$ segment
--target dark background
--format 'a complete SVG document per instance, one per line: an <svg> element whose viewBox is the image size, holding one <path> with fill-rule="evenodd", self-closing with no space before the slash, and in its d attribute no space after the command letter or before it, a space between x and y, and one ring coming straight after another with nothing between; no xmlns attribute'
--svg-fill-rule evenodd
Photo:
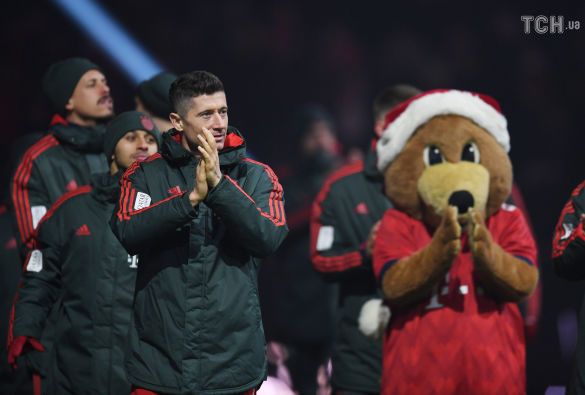
<svg viewBox="0 0 585 395"><path fill-rule="evenodd" d="M385 3L372 1L336 2L295 1L271 2L149 0L137 1L104 0L100 2L163 67L178 73L204 68L218 75L225 83L230 109L230 123L241 129L257 157L277 168L292 160L294 133L289 124L293 112L304 103L321 103L333 113L345 148L366 146L372 131L370 104L375 93L386 85L402 82L413 84L422 89L455 88L486 92L499 100L509 122L515 178L525 196L541 252L541 276L543 283L543 311L538 336L528 345L528 371L529 393L542 393L547 386L566 384L572 361L574 310L580 305L584 287L582 283L570 284L556 278L550 264L550 241L557 218L572 189L585 177L583 114L585 83L585 2L534 1L514 4L487 2L434 2L418 0ZM39 87L42 75L52 62L71 56L86 56L101 65L109 80L118 113L133 107L133 85L113 60L50 1L23 1L3 4L0 28L2 55L0 79L0 110L3 140L0 158L6 158L11 141L23 133L45 130L51 114ZM558 34L524 34L521 15L562 15L566 21L579 20L582 29Z"/></svg>

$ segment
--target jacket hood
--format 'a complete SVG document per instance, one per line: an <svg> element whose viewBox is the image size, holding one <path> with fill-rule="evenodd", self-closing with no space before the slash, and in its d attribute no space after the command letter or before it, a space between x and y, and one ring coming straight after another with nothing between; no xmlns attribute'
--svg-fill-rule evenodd
<svg viewBox="0 0 585 395"><path fill-rule="evenodd" d="M121 170L112 176L109 172L97 174L92 177L90 182L93 189L92 192L98 201L110 203L114 203L118 197L120 188L119 182L124 171L125 170Z"/></svg>
<svg viewBox="0 0 585 395"><path fill-rule="evenodd" d="M61 144L71 146L78 151L85 153L101 153L103 149L103 145L105 130L105 124L101 124L91 127L84 127L68 122L63 118L57 115L53 117L49 131Z"/></svg>
<svg viewBox="0 0 585 395"><path fill-rule="evenodd" d="M163 139L162 146L160 151L162 156L169 162L181 165L185 164L194 159L193 155L181 145L182 132L172 129L163 135ZM220 166L230 166L235 164L246 155L246 143L241 133L234 127L228 127L224 148L219 152Z"/></svg>

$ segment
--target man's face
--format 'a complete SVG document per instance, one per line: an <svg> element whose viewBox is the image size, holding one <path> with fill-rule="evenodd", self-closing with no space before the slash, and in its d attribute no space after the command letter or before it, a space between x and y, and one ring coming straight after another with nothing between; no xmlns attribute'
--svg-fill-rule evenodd
<svg viewBox="0 0 585 395"><path fill-rule="evenodd" d="M69 111L76 114L79 118L84 119L97 120L109 118L113 115L113 100L110 95L110 90L105 77L99 70L88 70L81 78L77 84L75 89L65 108Z"/></svg>
<svg viewBox="0 0 585 395"><path fill-rule="evenodd" d="M335 156L338 154L338 148L339 144L334 132L328 122L319 120L314 122L310 127L310 130L305 135L301 143L303 153L310 156L320 152L326 153Z"/></svg>
<svg viewBox="0 0 585 395"><path fill-rule="evenodd" d="M214 136L218 151L223 149L227 132L228 121L227 104L225 92L222 91L207 95L206 94L191 98L187 106L187 113L183 115L175 113L171 113L171 121L176 129L183 132L183 140L188 146L191 152L196 153L199 142L198 135L203 135L203 128L207 128Z"/></svg>
<svg viewBox="0 0 585 395"><path fill-rule="evenodd" d="M155 138L150 134L142 130L134 130L127 133L117 142L113 156L113 159L118 169L126 169L135 161L142 161L158 151L158 146Z"/></svg>

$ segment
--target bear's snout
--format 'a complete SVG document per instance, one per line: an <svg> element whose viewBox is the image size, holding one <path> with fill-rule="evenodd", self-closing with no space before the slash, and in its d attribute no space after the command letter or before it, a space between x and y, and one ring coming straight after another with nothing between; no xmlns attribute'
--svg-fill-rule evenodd
<svg viewBox="0 0 585 395"><path fill-rule="evenodd" d="M474 200L473 196L469 191L465 190L460 190L453 192L450 196L448 200L449 205L457 207L458 211L458 214L462 214L467 213L470 208L474 206Z"/></svg>

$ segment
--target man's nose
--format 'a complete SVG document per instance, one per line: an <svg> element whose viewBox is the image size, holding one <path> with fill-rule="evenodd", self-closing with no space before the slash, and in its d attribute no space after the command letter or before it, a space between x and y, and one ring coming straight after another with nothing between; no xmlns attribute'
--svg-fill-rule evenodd
<svg viewBox="0 0 585 395"><path fill-rule="evenodd" d="M212 119L212 123L211 127L214 128L221 128L225 126L224 123L224 118L218 113L214 113Z"/></svg>
<svg viewBox="0 0 585 395"><path fill-rule="evenodd" d="M139 137L137 140L137 149L144 150L148 150L148 145L146 139L143 137Z"/></svg>
<svg viewBox="0 0 585 395"><path fill-rule="evenodd" d="M101 84L102 95L103 94L109 94L110 92L110 88L106 81Z"/></svg>

